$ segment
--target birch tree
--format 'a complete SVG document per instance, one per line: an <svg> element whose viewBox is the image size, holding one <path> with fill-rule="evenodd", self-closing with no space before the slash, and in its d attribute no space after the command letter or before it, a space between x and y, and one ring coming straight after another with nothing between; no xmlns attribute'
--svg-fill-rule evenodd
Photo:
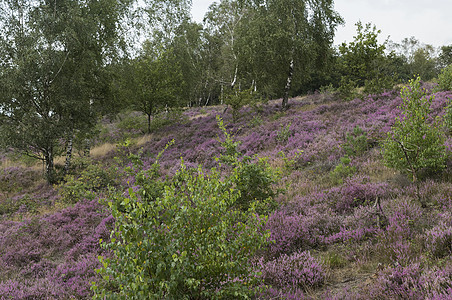
<svg viewBox="0 0 452 300"><path fill-rule="evenodd" d="M118 29L131 1L127 0L86 0L60 0L56 1L44 0L8 0L1 3L0 16L0 109L1 120L0 129L1 140L4 147L11 147L18 151L41 160L45 163L45 172L48 183L55 183L54 157L63 151L64 141L72 138L75 130L85 130L93 126L96 120L96 107L105 106L106 96L105 91L108 87L108 76L104 68L118 48Z"/></svg>

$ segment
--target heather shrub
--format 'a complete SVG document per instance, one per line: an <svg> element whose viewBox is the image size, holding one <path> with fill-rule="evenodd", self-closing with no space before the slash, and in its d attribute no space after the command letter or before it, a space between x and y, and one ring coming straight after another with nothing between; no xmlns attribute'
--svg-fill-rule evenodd
<svg viewBox="0 0 452 300"><path fill-rule="evenodd" d="M340 158L340 162L329 175L331 180L333 184L337 185L338 184L342 184L345 178L352 176L356 171L356 167L350 165L351 159L347 156L345 156Z"/></svg>
<svg viewBox="0 0 452 300"><path fill-rule="evenodd" d="M422 229L425 225L422 208L416 203L407 198L403 198L388 202L383 205L383 210L387 219L387 225L382 231L378 232L377 239L378 243L376 246L381 260L399 264L404 266L408 265L417 259L421 242L419 239Z"/></svg>
<svg viewBox="0 0 452 300"><path fill-rule="evenodd" d="M266 284L279 287L284 287L288 286L292 288L302 287L303 288L312 288L321 285L325 280L325 273L321 264L318 260L311 256L310 251L298 251L289 255L284 254L274 260L264 262L262 258L258 263L257 267L262 274L263 277Z"/></svg>
<svg viewBox="0 0 452 300"><path fill-rule="evenodd" d="M452 65L450 65L441 70L440 74L438 76L438 88L436 88L440 91L452 91Z"/></svg>
<svg viewBox="0 0 452 300"><path fill-rule="evenodd" d="M260 249L268 243L269 234L264 229L267 217L255 215L255 203L250 203L249 209L236 209L240 194L235 188L234 175L224 177L214 168L207 174L201 169L187 169L182 161L180 168L170 180L163 179L158 172L158 163L156 160L146 181L139 181L142 185L128 191L128 197L118 196L108 202L116 221L113 237L110 243L103 243L103 247L114 253L112 258L100 258L103 266L99 271L104 280L92 287L96 298L127 297L131 299L158 298L174 299L245 298L255 293L261 281L251 268L249 261Z"/></svg>
<svg viewBox="0 0 452 300"><path fill-rule="evenodd" d="M427 97L425 90L420 87L420 78L418 77L414 80L410 80L409 87L402 88L401 95L403 102L401 107L403 114L401 118L397 117L383 144L383 154L386 165L401 171L410 173L413 181L417 180L419 172L423 169L428 169L434 171L441 171L445 166L445 156L444 135L435 124L431 125L427 121L429 116L430 108L434 96Z"/></svg>
<svg viewBox="0 0 452 300"><path fill-rule="evenodd" d="M272 243L268 247L267 253L269 257L276 257L282 254L289 254L300 249L306 250L322 246L330 235L332 235L338 231L340 226L340 218L331 210L327 208L319 211L315 209L307 210L305 214L297 212L292 212L286 209L273 212L270 216L266 227L270 230Z"/></svg>
<svg viewBox="0 0 452 300"><path fill-rule="evenodd" d="M16 167L8 167L0 169L0 191L4 191L9 193L14 192L18 192L29 188L35 184L42 176L39 172L31 169L32 168Z"/></svg>
<svg viewBox="0 0 452 300"><path fill-rule="evenodd" d="M354 177L345 180L343 185L331 188L328 193L328 202L337 212L349 212L354 208L366 204L374 204L376 199L385 197L388 193L388 185L385 183L371 183L368 178Z"/></svg>
<svg viewBox="0 0 452 300"><path fill-rule="evenodd" d="M450 98L449 99L448 104L446 108L446 112L444 116L444 125L447 133L452 133L452 102Z"/></svg>
<svg viewBox="0 0 452 300"><path fill-rule="evenodd" d="M435 300L442 300L451 299L452 295L452 266L450 262L443 267L435 267L427 271L422 274L422 279L424 283L424 287L428 292L428 299Z"/></svg>
<svg viewBox="0 0 452 300"><path fill-rule="evenodd" d="M428 251L435 257L440 258L452 254L452 226L449 226L445 223L440 223L440 224L425 232L425 246Z"/></svg>
<svg viewBox="0 0 452 300"><path fill-rule="evenodd" d="M380 273L377 279L371 286L367 287L365 292L367 299L425 299L427 295L426 291L423 287L424 281L421 275L422 273L422 269L419 263L413 263L406 266L397 266L388 268L381 272Z"/></svg>

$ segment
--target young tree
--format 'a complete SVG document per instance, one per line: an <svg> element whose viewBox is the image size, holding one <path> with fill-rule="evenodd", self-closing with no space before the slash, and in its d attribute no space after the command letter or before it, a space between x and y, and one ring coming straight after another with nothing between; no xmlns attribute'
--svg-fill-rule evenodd
<svg viewBox="0 0 452 300"><path fill-rule="evenodd" d="M440 126L430 125L428 121L430 106L434 96L427 96L425 90L420 87L420 76L414 80L410 80L409 86L402 88L401 95L403 102L401 106L402 112L402 116L397 118L383 145L385 165L397 169L403 172L411 174L413 182L417 182L419 171L423 169L440 170L445 167L445 156L444 133L440 130Z"/></svg>
<svg viewBox="0 0 452 300"><path fill-rule="evenodd" d="M373 93L377 93L386 88L392 88L392 83L391 79L393 74L387 74L387 67L390 61L385 53L387 41L382 44L378 43L378 35L382 32L370 23L364 25L360 22L356 23L357 29L357 33L353 41L347 44L343 43L338 47L341 55L341 67L343 76L342 81L342 85L359 86L364 86L366 92Z"/></svg>
<svg viewBox="0 0 452 300"><path fill-rule="evenodd" d="M61 140L72 139L75 130L85 130L93 126L97 115L95 107L105 106L99 103L106 101L104 94L108 78L104 70L107 57L111 58L117 48L118 30L123 16L131 0L45 1L30 1L3 1L0 15L0 90L1 138L3 146L10 147L44 161L46 166L46 175L48 182L55 182L53 157L61 151Z"/></svg>

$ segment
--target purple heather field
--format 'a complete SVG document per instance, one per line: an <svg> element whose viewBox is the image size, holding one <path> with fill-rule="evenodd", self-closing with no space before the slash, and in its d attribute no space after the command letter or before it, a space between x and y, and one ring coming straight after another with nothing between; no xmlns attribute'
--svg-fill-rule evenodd
<svg viewBox="0 0 452 300"><path fill-rule="evenodd" d="M109 196L108 185L125 192L134 185L134 178L117 165L128 165L121 158L127 153L141 153L145 168L153 163L156 155L170 140L176 141L162 154L161 165L167 175L174 174L183 158L187 166L214 167L221 150L218 138L222 136L216 120L217 114L223 118L227 128L241 143L238 150L249 156L268 157L271 165L282 173L279 186L286 192L278 196L279 208L270 214L267 224L273 242L252 262L268 288L258 296L263 299L452 299L452 135L446 133L447 168L440 174L426 174L417 188L407 176L384 166L381 145L396 117L401 115L399 90L345 102L327 94L315 94L291 100L289 109L284 113L280 113L280 101L273 101L254 107L243 108L237 121L233 123L230 108L225 112L223 106L186 109L177 119L164 125L141 143L135 142L141 134L136 128L119 128L116 121L103 120L98 143L115 143L129 137L131 142L92 160L91 172L97 172L96 182L84 182L92 191L78 194L75 188L83 179L49 187L42 178L41 170L35 167L17 166L0 167L0 299L83 299L92 297L91 282L100 279L95 269L100 267L98 255L109 256L100 246L99 240L109 240L114 221L104 202ZM336 168L346 153L347 138L358 126L365 137L364 149L351 157L342 174ZM436 92L432 105L431 122L445 114L445 109L452 96L452 92Z"/></svg>

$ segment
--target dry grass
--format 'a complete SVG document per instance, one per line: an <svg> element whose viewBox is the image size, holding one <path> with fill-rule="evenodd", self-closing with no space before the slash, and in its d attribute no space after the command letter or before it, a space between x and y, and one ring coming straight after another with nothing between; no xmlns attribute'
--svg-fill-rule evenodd
<svg viewBox="0 0 452 300"><path fill-rule="evenodd" d="M202 114L198 114L194 116L189 117L189 120L194 120L199 118L206 117L210 114L208 113L204 113Z"/></svg>
<svg viewBox="0 0 452 300"><path fill-rule="evenodd" d="M95 158L101 157L106 155L108 153L116 149L116 145L114 144L108 143L104 143L104 144L93 147L90 151L90 155Z"/></svg>
<svg viewBox="0 0 452 300"><path fill-rule="evenodd" d="M0 161L0 169L3 169L12 167L16 167L29 168L36 171L39 171L43 169L43 166L41 161L37 161L33 164L31 165L27 165L27 164L23 162L18 160L14 160L9 158L4 158L4 159Z"/></svg>
<svg viewBox="0 0 452 300"><path fill-rule="evenodd" d="M151 134L147 134L142 136L138 138L137 138L135 142L137 146L141 146L151 141L152 141L153 137L153 135Z"/></svg>

